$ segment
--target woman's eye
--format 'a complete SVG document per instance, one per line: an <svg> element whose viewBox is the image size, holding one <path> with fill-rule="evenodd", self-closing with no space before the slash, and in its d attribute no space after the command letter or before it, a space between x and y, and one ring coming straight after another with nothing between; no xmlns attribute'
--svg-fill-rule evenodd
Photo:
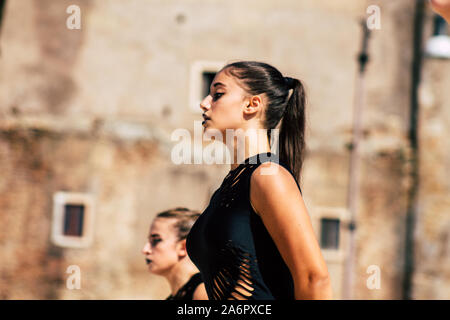
<svg viewBox="0 0 450 320"><path fill-rule="evenodd" d="M160 242L161 242L161 239L152 239L151 241L151 245L154 247L155 246Z"/></svg>
<svg viewBox="0 0 450 320"><path fill-rule="evenodd" d="M216 93L213 95L213 99L214 101L220 98L224 93Z"/></svg>

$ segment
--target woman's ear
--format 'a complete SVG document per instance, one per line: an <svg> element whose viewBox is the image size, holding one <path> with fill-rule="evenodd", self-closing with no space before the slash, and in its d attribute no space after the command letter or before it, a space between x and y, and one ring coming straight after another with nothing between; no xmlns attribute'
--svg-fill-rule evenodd
<svg viewBox="0 0 450 320"><path fill-rule="evenodd" d="M249 98L247 103L248 103L244 110L244 112L246 115L250 115L255 113L262 109L262 106L263 102L261 96L257 95Z"/></svg>
<svg viewBox="0 0 450 320"><path fill-rule="evenodd" d="M184 239L179 241L176 248L177 251L177 255L180 257L178 258L183 258L187 256L186 243L186 239Z"/></svg>

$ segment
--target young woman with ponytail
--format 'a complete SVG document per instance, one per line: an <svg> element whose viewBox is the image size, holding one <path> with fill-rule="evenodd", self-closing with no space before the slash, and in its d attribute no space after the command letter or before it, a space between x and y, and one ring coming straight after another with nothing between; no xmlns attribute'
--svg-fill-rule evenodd
<svg viewBox="0 0 450 320"><path fill-rule="evenodd" d="M242 61L229 64L216 74L210 88L210 94L199 104L204 112L204 131L220 132L224 138L228 129L247 131L267 129L268 135L247 135L244 146L237 144L234 137L225 143L233 156L243 152L245 160L232 163L230 171L212 197L208 206L193 226L187 238L187 248L189 256L201 272L209 299L265 300L270 299L332 299L332 293L328 271L315 236L299 184L305 148L305 90L300 80L284 76L275 68L262 62ZM269 129L279 129L279 148L272 154Z"/></svg>

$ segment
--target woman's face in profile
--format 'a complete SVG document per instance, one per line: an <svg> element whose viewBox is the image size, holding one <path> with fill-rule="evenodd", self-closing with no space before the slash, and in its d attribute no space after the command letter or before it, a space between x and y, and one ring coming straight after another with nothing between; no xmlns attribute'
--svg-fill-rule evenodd
<svg viewBox="0 0 450 320"><path fill-rule="evenodd" d="M175 219L167 218L156 218L151 225L147 243L142 250L142 252L145 256L149 271L152 273L165 276L179 260L181 255L184 253L181 243L178 239L174 225L176 221Z"/></svg>
<svg viewBox="0 0 450 320"><path fill-rule="evenodd" d="M217 73L210 86L210 94L203 99L200 106L203 111L204 116L208 117L202 123L205 132L214 133L210 131L216 130L220 131L225 139L226 129L236 129L241 128L245 123L243 110L248 102L246 98L247 95L243 88L239 85L235 77L234 77L223 70Z"/></svg>

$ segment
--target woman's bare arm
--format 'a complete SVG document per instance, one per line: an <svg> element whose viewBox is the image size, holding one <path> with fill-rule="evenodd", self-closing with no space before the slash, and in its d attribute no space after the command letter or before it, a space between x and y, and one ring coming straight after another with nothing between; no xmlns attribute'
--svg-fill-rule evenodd
<svg viewBox="0 0 450 320"><path fill-rule="evenodd" d="M295 299L332 299L332 291L329 274L311 223L304 201L292 175L284 167L271 163L263 163L256 169L251 178L250 199L255 210L260 216L269 233L273 239L281 255L291 272L294 281ZM268 168L272 165L279 167L272 174L262 175L261 173L264 168Z"/></svg>

